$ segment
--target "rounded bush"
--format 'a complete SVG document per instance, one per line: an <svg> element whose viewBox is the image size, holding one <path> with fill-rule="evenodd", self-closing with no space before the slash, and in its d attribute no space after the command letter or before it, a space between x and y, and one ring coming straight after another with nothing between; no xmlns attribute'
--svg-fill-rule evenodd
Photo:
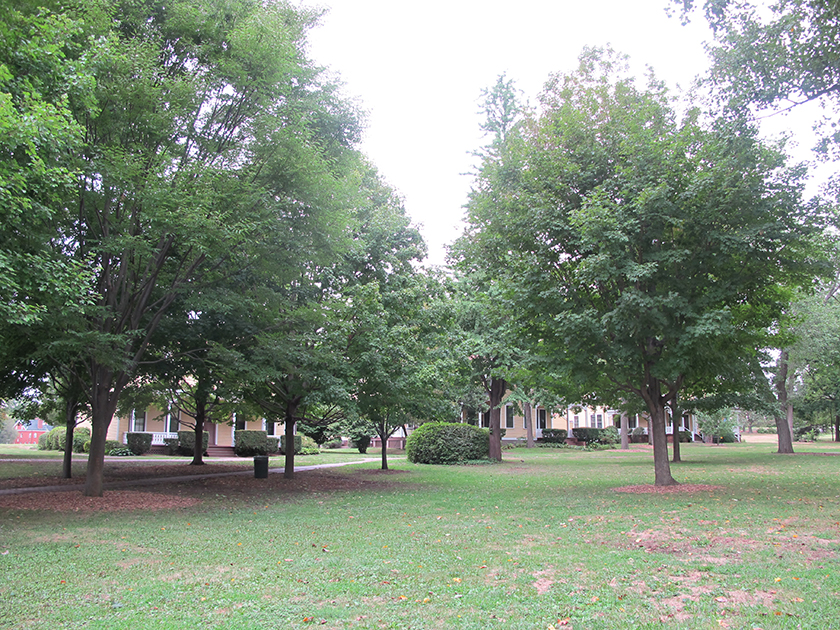
<svg viewBox="0 0 840 630"><path fill-rule="evenodd" d="M73 434L73 452L78 453L86 452L84 448L85 443L91 440L91 430L86 427L76 427Z"/></svg>
<svg viewBox="0 0 840 630"><path fill-rule="evenodd" d="M438 464L456 464L474 460L489 459L489 431L469 424L436 422L427 422L418 427L406 440L406 453L409 461L415 463Z"/></svg>

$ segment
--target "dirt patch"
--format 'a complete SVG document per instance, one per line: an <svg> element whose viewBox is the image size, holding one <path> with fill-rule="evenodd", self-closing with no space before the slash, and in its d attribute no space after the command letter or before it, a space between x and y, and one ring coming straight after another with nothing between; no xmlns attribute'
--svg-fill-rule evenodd
<svg viewBox="0 0 840 630"><path fill-rule="evenodd" d="M287 501L303 494L309 495L349 491L380 491L394 488L392 478L400 471L348 471L348 475L323 470L298 471L291 481L278 473L270 473L268 479L256 479L245 466L219 464L198 466L162 464L125 467L116 466L106 471L106 483L122 481L149 480L149 485L154 491L131 489L107 489L102 497L86 497L82 495L83 477L69 480L47 479L45 485L71 485L72 489L57 491L38 491L0 496L0 509L12 509L80 512L175 509L194 506L204 501L219 498L227 502L246 501L272 502ZM8 488L35 487L29 478L6 479ZM220 477L202 477L209 474L243 473ZM169 480L173 477L186 477L194 479Z"/></svg>
<svg viewBox="0 0 840 630"><path fill-rule="evenodd" d="M614 488L615 492L638 494L687 494L701 492L716 492L724 489L723 486L700 484L680 484L668 486L638 485L625 486Z"/></svg>
<svg viewBox="0 0 840 630"><path fill-rule="evenodd" d="M124 490L120 491L105 491L102 497L85 497L80 492L70 491L44 492L10 495L0 497L0 508L23 510L46 510L60 512L108 512L138 510L161 510L191 507L201 502L196 498L146 492Z"/></svg>

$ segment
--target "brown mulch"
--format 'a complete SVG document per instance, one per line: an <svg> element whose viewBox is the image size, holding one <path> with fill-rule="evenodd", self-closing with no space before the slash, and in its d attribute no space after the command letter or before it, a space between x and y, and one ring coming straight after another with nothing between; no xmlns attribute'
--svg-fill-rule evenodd
<svg viewBox="0 0 840 630"><path fill-rule="evenodd" d="M285 479L282 474L270 473L268 479L255 479L248 467L240 465L211 464L202 466L169 465L106 466L105 479L107 484L114 482L143 479L156 480L141 489L106 489L101 497L85 497L81 492L84 482L84 476L75 479L39 478L36 485L32 477L4 479L1 488L30 488L38 486L67 485L74 488L60 491L38 490L16 494L0 495L0 509L70 512L98 512L175 509L195 506L207 500L244 501L276 502L289 500L302 493L315 494L340 491L381 490L391 486L383 477L391 477L390 471L349 471L343 474L322 470L298 471L292 480ZM217 477L202 477L206 475L242 472L246 474ZM195 479L164 481L159 480L194 475Z"/></svg>
<svg viewBox="0 0 840 630"><path fill-rule="evenodd" d="M701 492L715 492L723 489L723 486L702 484L679 484L677 485L664 486L642 485L633 485L614 488L615 492L638 494L681 494Z"/></svg>

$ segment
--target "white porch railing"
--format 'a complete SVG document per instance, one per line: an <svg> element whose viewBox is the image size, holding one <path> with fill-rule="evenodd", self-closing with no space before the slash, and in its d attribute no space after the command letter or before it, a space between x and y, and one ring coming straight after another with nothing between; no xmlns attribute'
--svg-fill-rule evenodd
<svg viewBox="0 0 840 630"><path fill-rule="evenodd" d="M178 436L177 432L142 432L145 433L151 433L152 437L152 445L157 445L161 446L165 445L164 440L168 438L177 438ZM123 435L123 443L127 443L127 433Z"/></svg>

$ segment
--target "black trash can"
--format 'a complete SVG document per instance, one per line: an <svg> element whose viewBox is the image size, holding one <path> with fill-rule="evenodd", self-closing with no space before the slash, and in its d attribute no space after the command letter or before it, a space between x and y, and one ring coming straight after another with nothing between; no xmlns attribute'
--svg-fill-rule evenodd
<svg viewBox="0 0 840 630"><path fill-rule="evenodd" d="M269 457L265 455L258 455L254 457L254 474L255 478L263 479L268 477L269 461Z"/></svg>

